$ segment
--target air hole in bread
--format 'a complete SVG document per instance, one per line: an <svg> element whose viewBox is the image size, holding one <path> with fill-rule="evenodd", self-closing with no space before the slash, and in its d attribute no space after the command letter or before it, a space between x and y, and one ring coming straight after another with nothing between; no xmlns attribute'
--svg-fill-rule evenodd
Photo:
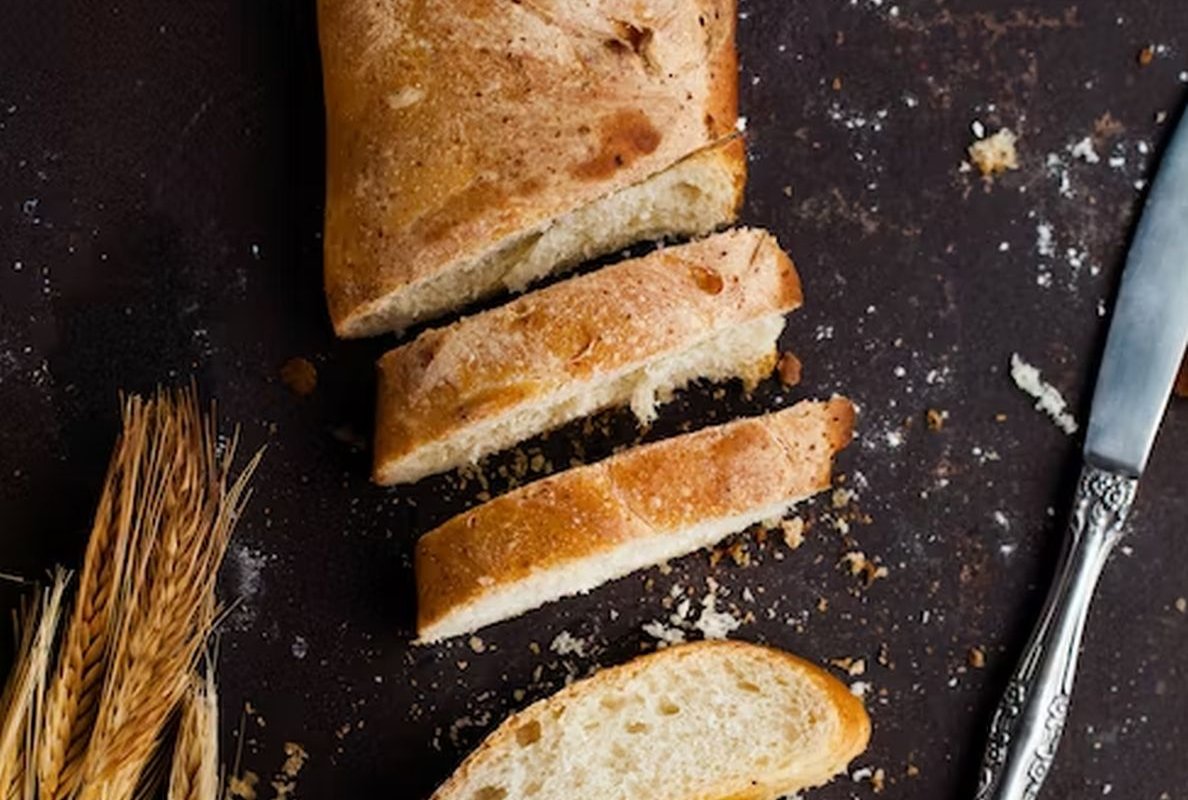
<svg viewBox="0 0 1188 800"><path fill-rule="evenodd" d="M645 733L651 728L646 723L637 721L629 723L626 727L626 731L630 734L636 734Z"/></svg>
<svg viewBox="0 0 1188 800"><path fill-rule="evenodd" d="M541 736L541 724L537 721L533 720L517 728L516 733L516 741L522 747L528 747L540 740Z"/></svg>
<svg viewBox="0 0 1188 800"><path fill-rule="evenodd" d="M499 786L486 786L479 789L474 796L474 800L504 800L508 794L507 790Z"/></svg>
<svg viewBox="0 0 1188 800"><path fill-rule="evenodd" d="M737 682L737 686L744 691L755 693L761 693L761 690L759 686L749 681L741 680Z"/></svg>
<svg viewBox="0 0 1188 800"><path fill-rule="evenodd" d="M662 715L671 716L678 714L680 710L679 706L664 698L659 705L659 711Z"/></svg>
<svg viewBox="0 0 1188 800"><path fill-rule="evenodd" d="M542 789L542 784L538 782L533 782L526 785L523 791L525 797L535 796Z"/></svg>
<svg viewBox="0 0 1188 800"><path fill-rule="evenodd" d="M620 696L608 696L601 699L600 704L604 708L611 711L616 711L622 708L625 704L625 700Z"/></svg>

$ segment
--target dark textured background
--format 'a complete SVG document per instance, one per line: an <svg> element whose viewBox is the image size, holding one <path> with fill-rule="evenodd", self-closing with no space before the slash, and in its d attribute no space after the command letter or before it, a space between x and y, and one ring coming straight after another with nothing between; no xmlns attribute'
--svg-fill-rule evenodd
<svg viewBox="0 0 1188 800"><path fill-rule="evenodd" d="M711 572L727 606L756 615L736 636L781 645L813 659L866 656L875 738L855 765L885 768L888 798L967 796L987 717L1033 618L1056 551L1079 446L1033 409L1007 375L1012 351L1039 366L1084 415L1107 304L1119 273L1125 238L1156 156L1188 87L1188 7L1178 0L1095 3L905 0L743 0L738 44L753 171L743 220L773 228L798 261L808 300L785 334L806 365L796 397L846 391L863 406L860 437L839 463L869 524L853 521L849 543L830 525L829 498L811 506L816 523L800 551L750 544L752 566L708 565L704 552L482 632L486 653L461 644L411 649L411 547L415 536L475 501L480 486L442 477L396 493L367 483L373 358L392 342L335 342L320 297L321 146L320 83L312 3L212 0L187 3L10 1L0 21L0 517L4 570L34 576L54 562L77 563L117 420L117 391L185 381L192 373L252 446L269 443L251 507L229 556L224 590L243 599L223 638L220 670L228 754L236 741L245 700L256 710L244 725L243 766L268 778L281 765L283 741L301 742L311 756L297 783L297 797L425 796L505 713L585 672L653 646L641 624L667 615L660 599L678 581L699 597ZM1188 404L1172 406L1139 498L1131 536L1106 573L1086 638L1086 656L1067 735L1044 797L1183 798L1188 619L1175 604L1186 593ZM769 383L751 398L696 387L663 412L649 438L791 400ZM1022 169L989 184L959 169L974 120L1019 131ZM621 412L586 437L578 425L523 448L566 464L580 438L590 459L636 435ZM890 566L890 575L866 590L834 565L854 545ZM278 380L279 365L297 355L317 364L318 390L299 399ZM547 646L562 629L589 643L588 655L559 657ZM872 786L843 777L812 797L869 796ZM1069 146L1091 135L1100 163L1073 159ZM922 425L928 407L950 413L940 433ZM1038 226L1050 224L1056 253L1039 252ZM965 668L969 647L985 647L985 669ZM1136 57L1146 44L1160 45L1144 68ZM494 489L508 485L489 464ZM884 642L890 665L874 661Z"/></svg>

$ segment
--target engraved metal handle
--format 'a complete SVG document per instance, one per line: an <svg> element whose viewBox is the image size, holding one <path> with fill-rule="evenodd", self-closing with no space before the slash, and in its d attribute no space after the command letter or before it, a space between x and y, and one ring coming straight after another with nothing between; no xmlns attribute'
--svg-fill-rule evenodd
<svg viewBox="0 0 1188 800"><path fill-rule="evenodd" d="M1083 631L1092 596L1105 561L1119 539L1135 493L1138 479L1086 465L1079 480L1068 532L1053 585L1039 621L993 718L975 800L1035 800L1052 763L1066 720Z"/></svg>

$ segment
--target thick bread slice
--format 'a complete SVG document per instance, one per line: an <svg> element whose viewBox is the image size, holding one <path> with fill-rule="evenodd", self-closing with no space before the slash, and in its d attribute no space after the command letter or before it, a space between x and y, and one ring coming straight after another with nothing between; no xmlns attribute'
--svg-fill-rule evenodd
<svg viewBox="0 0 1188 800"><path fill-rule="evenodd" d="M854 411L848 399L836 397L827 402L802 402L786 410L702 430L626 451L608 459L542 479L457 516L422 537L417 544L415 562L418 599L418 631L421 642L430 642L471 631L567 595L582 593L606 581L711 544L754 523L782 515L791 505L829 486L833 455L851 439Z"/></svg>
<svg viewBox="0 0 1188 800"><path fill-rule="evenodd" d="M862 704L844 685L817 666L782 651L747 643L718 641L677 646L602 671L526 708L500 725L433 796L434 800L770 800L827 782L866 748L871 724Z"/></svg>
<svg viewBox="0 0 1188 800"><path fill-rule="evenodd" d="M667 400L675 389L699 377L721 380L738 376L753 384L772 371L784 313L801 305L801 289L793 265L769 233L746 229L731 231L689 244L668 248L548 287L444 328L431 330L380 359L374 478L380 484L408 482L461 465L599 409L629 402L643 422L653 418L656 399Z"/></svg>
<svg viewBox="0 0 1188 800"><path fill-rule="evenodd" d="M333 323L340 336L362 336L405 327L506 287L516 289L551 271L649 236L703 233L734 219L746 171L742 143L733 132L737 117L737 69L734 45L735 0L526 0L522 2L318 0L327 123L327 187L324 254L326 289Z"/></svg>

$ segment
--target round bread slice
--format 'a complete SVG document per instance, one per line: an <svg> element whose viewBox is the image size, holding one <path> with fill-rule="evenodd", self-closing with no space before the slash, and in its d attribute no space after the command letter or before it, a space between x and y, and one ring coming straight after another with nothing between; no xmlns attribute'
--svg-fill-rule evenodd
<svg viewBox="0 0 1188 800"><path fill-rule="evenodd" d="M528 707L499 726L432 797L436 800L770 800L827 782L867 747L871 725L861 702L840 682L811 663L776 649L734 641L708 641L670 648L600 672Z"/></svg>

